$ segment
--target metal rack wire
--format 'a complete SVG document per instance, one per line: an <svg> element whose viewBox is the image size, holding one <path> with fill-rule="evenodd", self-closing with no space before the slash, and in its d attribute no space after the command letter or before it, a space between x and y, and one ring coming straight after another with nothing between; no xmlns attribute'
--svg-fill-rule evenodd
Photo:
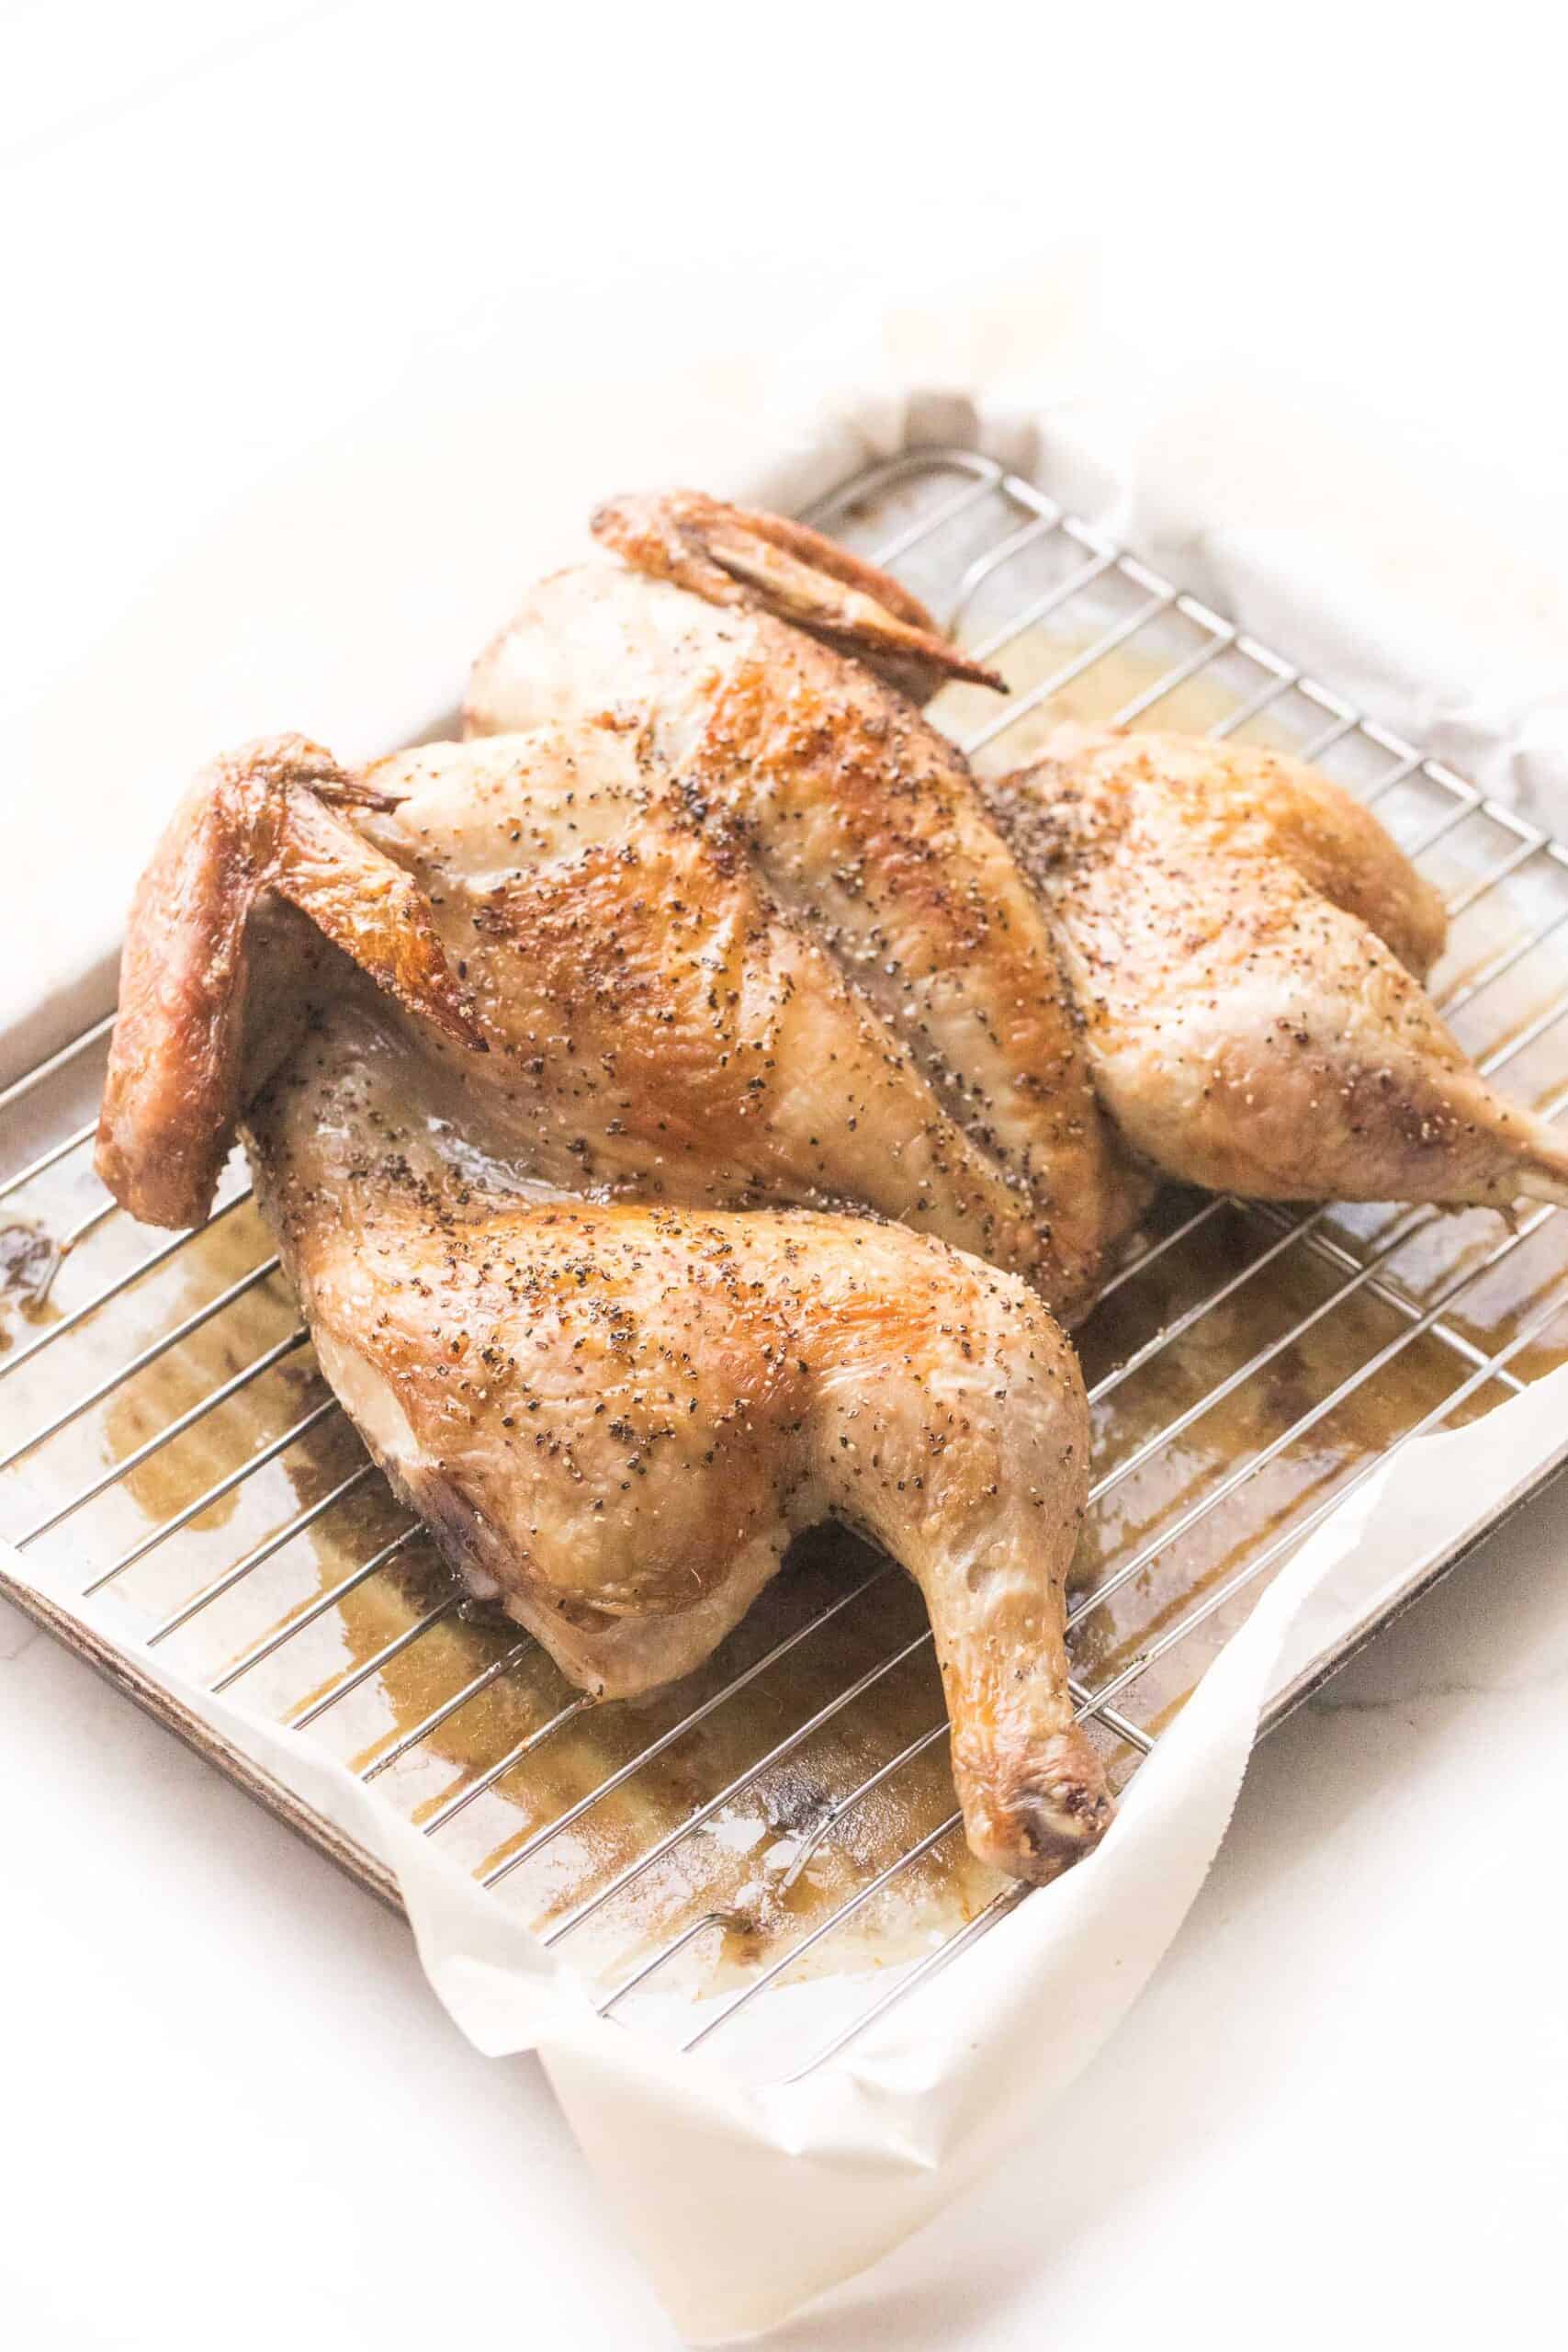
<svg viewBox="0 0 1568 2352"><path fill-rule="evenodd" d="M394 1507L320 1380L236 1170L205 1234L146 1245L89 1180L90 1102L108 1024L103 1020L0 1095L0 1208L37 1218L55 1242L61 1302L19 1317L0 1366L0 1524L22 1553L57 1544L85 1593L128 1592L154 1567L172 1581L127 1606L124 1654L175 1652L348 1517L361 1543L321 1554L317 1577L190 1677L193 1690L251 1686L376 1594L397 1594L383 1621L279 1711L305 1735L340 1722L446 1629L479 1645L354 1758L363 1780L389 1792L438 1839L478 1825L463 1860L488 1887L519 1886L546 1945L581 1954L603 2013L625 2017L738 1925L735 1899L705 1892L704 1867L738 1810L784 1783L825 1738L842 1738L841 1770L787 1821L770 1883L770 1928L677 2028L683 2047L705 2045L886 1911L915 1880L948 1893L891 1982L868 1974L859 2012L794 2065L818 2064L1025 1898L1016 1887L953 1879L963 1847L943 1761L946 1727L930 1666L931 1635L890 1604L902 1580L867 1554L722 1657L705 1686L565 1771L562 1751L602 1710L545 1678L536 1645L476 1612L431 1565L422 1530ZM1123 1778L1288 1554L1397 1445L1523 1386L1568 1352L1568 1246L1546 1207L1512 1224L1424 1210L1302 1213L1168 1194L1081 1335L1098 1435L1088 1581L1072 1602L1076 1702ZM1486 1071L1506 1071L1554 1117L1568 1092L1568 853L1544 832L1363 717L1265 646L987 458L948 450L903 457L847 483L810 516L903 573L981 656L1019 672L1004 706L953 693L938 710L978 763L1015 764L1042 715L1088 695L1094 716L1267 733L1344 775L1445 888L1455 940L1438 993ZM662 1767L694 1756L698 1770L573 1880L561 1859ZM760 1717L754 1751L694 1744L736 1724L808 1659L828 1659L791 1714ZM656 1884L681 1880L685 1908L594 1958L594 1936ZM245 1500L269 1474L331 1441L279 1518L250 1527ZM182 1382L128 1442L105 1436L113 1414L166 1372ZM938 1797L880 1849L868 1827L909 1777ZM176 1498L125 1499L209 1442L209 1476L185 1475ZM271 1421L234 1433L229 1416L288 1381ZM425 1769L460 1725L470 1738L457 1772ZM232 1362L231 1329L265 1313L260 1345ZM534 1790L519 1818L481 1826L501 1794ZM204 1294L192 1305L159 1287L188 1269ZM790 1904L831 1862L814 1907Z"/></svg>

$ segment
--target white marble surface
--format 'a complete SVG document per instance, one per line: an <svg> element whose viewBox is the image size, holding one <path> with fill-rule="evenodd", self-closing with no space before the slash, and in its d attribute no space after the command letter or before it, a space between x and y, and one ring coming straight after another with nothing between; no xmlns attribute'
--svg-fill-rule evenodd
<svg viewBox="0 0 1568 2352"><path fill-rule="evenodd" d="M1466 111L1476 41L1510 55L1506 6L1451 60L1364 10L1271 58L1254 14L1235 51L1133 8L1076 31L994 12L987 60L807 6L752 28L692 9L679 50L657 11L608 38L596 13L546 26L502 9L299 8L251 0L230 10L14 7L0 17L0 192L27 230L13 305L42 328L6 376L5 705L16 719L0 897L0 1003L13 1006L98 935L189 738L334 715L327 642L359 634L417 707L494 588L462 578L443 603L455 641L432 647L409 579L456 560L443 514L479 494L457 447L476 385L515 408L520 471L495 493L506 524L554 528L592 492L752 414L807 344L873 326L919 373L1047 363L1069 387L1182 385L1183 435L1231 506L1289 525L1348 448L1376 448L1406 521L1346 498L1334 520L1368 567L1469 630L1552 651L1562 607L1561 441L1553 90L1520 73L1482 123ZM1534 1507L1265 1747L1213 1878L1167 1968L1042 2143L782 2342L822 2352L1201 2342L1557 2340L1568 2123L1561 1792L1568 1773L1568 1494ZM613 2352L670 2340L532 2066L479 2061L434 2007L400 1928L40 1635L0 1611L0 2340L32 2347L378 2346L563 2339ZM1441 560L1458 510L1505 515L1508 545L1483 595ZM1271 385L1270 432L1235 430L1213 387L1234 374ZM887 135L828 138L803 168L801 126L849 122L866 75ZM547 425L557 455L543 473L525 460ZM1001 300L996 266L1032 254Z"/></svg>

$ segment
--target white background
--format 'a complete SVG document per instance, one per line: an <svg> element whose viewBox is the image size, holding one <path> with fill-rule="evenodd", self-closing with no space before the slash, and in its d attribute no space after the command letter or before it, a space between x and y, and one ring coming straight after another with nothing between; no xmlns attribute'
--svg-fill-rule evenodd
<svg viewBox="0 0 1568 2352"><path fill-rule="evenodd" d="M91 955L188 760L215 738L298 724L358 751L340 649L412 720L505 605L506 544L561 532L590 497L749 429L839 351L1169 415L1199 483L1247 520L1335 537L1348 564L1501 667L1565 690L1562 83L1540 11L1491 7L1453 34L1404 8L1008 10L228 6L14 6L0 11L0 236L6 246L3 528L0 1013ZM1259 1755L1230 1842L1170 1963L1051 2132L882 2269L779 2340L818 2352L1373 2337L1554 2339L1568 2143L1561 1812L1568 1750L1564 1503L1548 1500L1381 1644ZM434 2007L400 1928L15 1618L0 1617L0 2340L21 2346L402 2346L560 2340L616 2350L670 2341L532 2067L476 2059ZM1494 552L1469 571L1448 552L1483 517ZM515 457L498 466L497 411L515 419Z"/></svg>

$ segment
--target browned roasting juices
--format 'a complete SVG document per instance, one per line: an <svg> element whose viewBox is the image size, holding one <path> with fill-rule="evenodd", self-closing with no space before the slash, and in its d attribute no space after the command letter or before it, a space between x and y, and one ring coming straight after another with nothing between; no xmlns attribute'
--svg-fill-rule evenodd
<svg viewBox="0 0 1568 2352"><path fill-rule="evenodd" d="M808 531L688 494L607 507L595 528L618 556L545 582L474 672L468 743L427 745L353 776L297 737L220 763L181 808L136 899L98 1166L137 1214L177 1226L201 1220L237 1126L324 1373L389 1476L473 1589L496 1595L581 1690L653 1694L780 1620L752 1607L793 1536L830 1516L912 1571L933 1635L905 1678L913 1721L934 1655L953 1725L952 1765L974 1854L1008 1873L1043 1878L1096 1842L1111 1815L1104 1759L1074 1720L1064 1644L1065 1592L1090 1473L1082 1380L1045 1304L1076 1318L1162 1173L1253 1194L1505 1202L1522 1191L1561 1197L1565 1161L1551 1133L1477 1080L1421 994L1441 914L1381 828L1336 787L1294 764L1174 739L1063 733L1027 775L984 787L907 695L983 676L901 589ZM614 1708L572 1722L548 1769L602 1770ZM831 1652L908 1605L883 1577L818 1643ZM1157 1525L1170 1461L1126 1481L1118 1510ZM1137 1383L1099 1421L1137 1444ZM1119 1610L1085 1628L1112 1667Z"/></svg>

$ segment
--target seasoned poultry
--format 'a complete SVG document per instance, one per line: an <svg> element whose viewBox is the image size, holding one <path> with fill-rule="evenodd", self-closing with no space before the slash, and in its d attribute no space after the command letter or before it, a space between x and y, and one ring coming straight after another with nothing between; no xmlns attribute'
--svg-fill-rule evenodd
<svg viewBox="0 0 1568 2352"><path fill-rule="evenodd" d="M626 561L595 561L542 582L473 671L466 711L470 735L617 718L640 732L644 761L727 858L749 863L784 916L839 968L923 1076L936 1101L1039 1232L1033 1251L1001 1253L1028 1270L1055 1310L1070 1319L1088 1305L1106 1248L1135 1220L1150 1187L1127 1161L1097 1104L1077 1022L1042 910L983 808L962 756L921 718L900 686L927 691L942 676L984 676L894 583L813 533L688 493L619 502L600 510L593 528Z"/></svg>
<svg viewBox="0 0 1568 2352"><path fill-rule="evenodd" d="M232 966L249 909L268 886L365 962L401 942L406 968L375 967L397 994L434 1017L423 1043L426 1092L539 1182L706 1208L773 1204L872 1209L1028 1272L1042 1255L1040 1232L1013 1188L946 1114L922 1074L823 951L773 907L748 865L693 822L625 731L611 724L420 748L347 779L306 747L273 746L243 775L223 763L167 840L139 899L125 959L116 1085L134 1086L139 1135L160 1136L131 1204L148 1220L189 1225L204 1215L232 1136L233 1059L239 1049ZM273 1008L260 1032L280 1054L299 1016L309 932L301 926L263 967ZM142 1049L141 1031L177 1013L190 1043L179 1057ZM222 902L236 856L247 888ZM127 1172L107 1159L104 1172L123 1191ZM155 908L188 910L161 929Z"/></svg>
<svg viewBox="0 0 1568 2352"><path fill-rule="evenodd" d="M1098 1758L1073 1720L1063 1638L1065 1582L1087 1488L1087 1412L1076 1363L1043 1303L1076 1315L1160 1170L1215 1188L1275 1197L1568 1198L1568 1155L1547 1126L1484 1086L1419 988L1442 943L1442 909L1367 811L1299 764L1239 748L1064 728L1028 773L982 786L908 699L946 676L983 676L896 584L801 528L685 494L604 508L594 527L617 555L547 581L474 671L465 743L426 745L352 775L300 737L252 747L200 778L161 843L134 904L99 1141L99 1171L137 1216L175 1226L201 1221L237 1131L330 1379L377 1458L466 1578L499 1598L585 1689L626 1696L694 1669L737 1623L801 1527L834 1515L890 1548L923 1586L948 1691L956 1781L976 1852L1022 1877L1045 1876L1101 1835L1111 1810Z"/></svg>
<svg viewBox="0 0 1568 2352"><path fill-rule="evenodd" d="M959 755L866 668L917 694L975 671L895 583L802 527L683 492L612 503L593 524L623 565L588 564L543 582L474 668L467 709L473 732L623 707L644 717L656 757L705 822L739 830L781 900L809 923L920 1057L969 1131L1029 1183L1052 1228L1053 1263L1029 1270L1069 1318L1086 1304L1095 1266L1145 1197L1131 1158L1179 1180L1259 1197L1427 1200L1506 1205L1520 1193L1568 1198L1568 1150L1545 1124L1484 1084L1448 1034L1418 985L1443 944L1441 907L1371 814L1303 764L1251 748L1077 728L1062 729L1030 771L976 789ZM983 805L1015 857L1010 873L976 810ZM1048 1035L1029 1029L1039 1004L1049 1007Z"/></svg>
<svg viewBox="0 0 1568 2352"><path fill-rule="evenodd" d="M1084 1023L1084 1041L1101 1102L1131 1145L1168 1175L1217 1190L1266 1198L1424 1201L1506 1206L1521 1194L1568 1203L1568 1147L1547 1123L1487 1085L1445 1028L1420 985L1444 944L1442 904L1366 808L1303 764L1261 750L1070 725L1057 730L1030 769L983 787L988 806L1042 899Z"/></svg>
<svg viewBox="0 0 1568 2352"><path fill-rule="evenodd" d="M133 898L120 965L119 999L96 1143L96 1170L115 1197L141 1221L182 1228L205 1220L248 1093L297 1037L307 1009L318 937L333 942L394 997L420 1012L437 1032L467 1037L482 1051L433 927L428 904L408 876L366 843L345 820L348 809L371 807L378 796L305 738L286 735L218 760L197 778L168 826ZM315 932L278 924L279 904L308 915ZM258 954L258 933L271 933L271 954Z"/></svg>
<svg viewBox="0 0 1568 2352"><path fill-rule="evenodd" d="M1087 1491L1087 1410L1075 1358L1045 1307L1023 1281L901 1226L827 1214L566 1197L561 1177L635 1177L697 1201L723 1166L751 1076L746 1028L780 1036L793 1068L858 1041L861 1010L843 987L823 1014L754 897L688 943L705 975L693 1015L734 984L737 1079L712 1091L704 1062L689 1129L716 1128L702 1178L660 1137L657 1108L628 1136L608 1113L593 1130L611 1159L584 1166L570 1068L608 1102L635 1092L660 1037L681 1038L657 1009L643 1038L620 899L587 901L609 922L607 960L572 991L571 957L589 953L579 908L528 983L530 925L549 909L548 847L579 837L595 872L619 870L628 800L650 826L649 905L699 834L660 819L617 728L529 742L411 753L357 778L298 737L218 763L179 809L136 897L100 1135L99 1170L136 1213L184 1224L203 1216L236 1121L324 1372L375 1455L462 1576L499 1599L581 1686L609 1697L639 1691L697 1667L771 1577L793 1532L827 1515L866 1532L911 1570L927 1598L952 1720L954 1776L975 1851L1020 1877L1046 1877L1100 1837L1111 1811L1099 1758L1073 1718L1063 1636L1065 1583ZM763 1108L780 1157L813 1148L786 1109ZM554 782L525 803L515 781L520 756ZM604 784L576 797L569 779L605 751ZM667 1099L678 1108L686 1081L675 1058ZM706 865L678 885L695 893L715 879ZM580 1028L555 992L586 1004Z"/></svg>
<svg viewBox="0 0 1568 2352"><path fill-rule="evenodd" d="M1032 1275L1049 1268L1048 1247L1028 1201L946 1109L928 1079L821 945L777 908L736 845L695 822L638 738L611 722L425 747L377 764L367 778L396 805L358 818L362 831L424 887L439 939L467 976L468 1011L490 1051L482 1058L441 1037L428 1048L446 1077L482 1102L486 1135L507 1138L533 1172L565 1185L710 1208L773 1204L874 1210Z"/></svg>

